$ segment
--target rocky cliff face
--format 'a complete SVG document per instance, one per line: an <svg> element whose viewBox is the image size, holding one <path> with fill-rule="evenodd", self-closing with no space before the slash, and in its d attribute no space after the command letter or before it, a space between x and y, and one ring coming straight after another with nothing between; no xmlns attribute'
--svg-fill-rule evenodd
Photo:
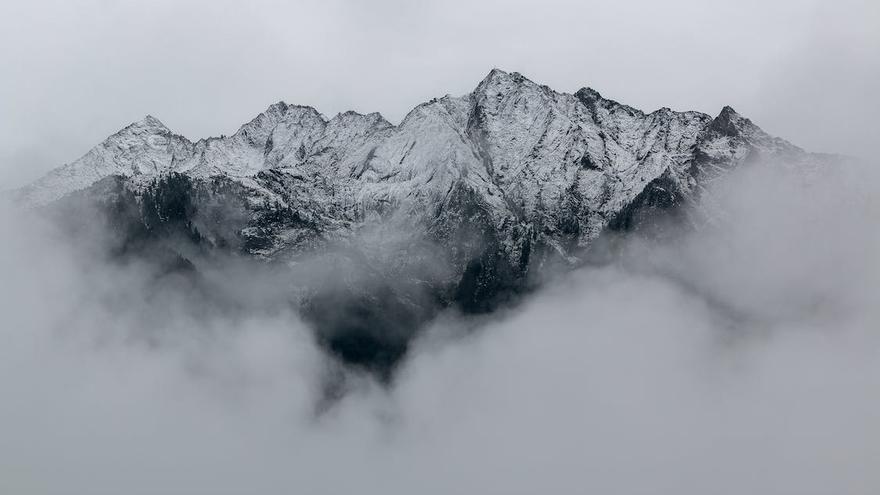
<svg viewBox="0 0 880 495"><path fill-rule="evenodd" d="M150 116L119 131L78 160L56 170L19 192L26 204L49 208L74 201L96 204L123 235L125 249L166 238L184 239L203 250L234 253L292 270L318 265L333 273L292 277L306 282L292 284L291 297L315 323L326 344L346 360L387 369L402 355L412 334L440 308L454 305L471 313L489 310L536 282L547 265L574 266L585 248L606 230L631 230L650 223L657 213L693 204L709 183L731 169L757 157L785 156L787 160L809 161L811 155L781 139L770 136L727 106L715 117L697 112L676 112L664 107L649 114L608 99L588 87L573 94L559 93L516 74L493 69L470 95L438 98L417 106L396 127L377 114L342 113L328 120L311 107L276 103L228 137L189 141ZM171 249L188 263L192 255L177 243Z"/></svg>

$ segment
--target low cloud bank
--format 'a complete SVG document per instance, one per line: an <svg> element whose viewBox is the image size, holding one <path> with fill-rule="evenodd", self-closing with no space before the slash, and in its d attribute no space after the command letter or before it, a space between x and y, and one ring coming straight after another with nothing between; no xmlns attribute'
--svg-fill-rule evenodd
<svg viewBox="0 0 880 495"><path fill-rule="evenodd" d="M184 282L157 281L149 266L110 264L66 245L54 230L3 208L0 295L0 492L26 494L279 493L490 493L873 494L880 488L880 330L880 207L873 173L861 168L824 168L808 176L770 164L743 169L713 188L712 225L662 241L625 239L613 260L560 277L518 307L478 320L442 314L415 345L390 388L332 364L316 345L308 328L293 312L261 305L260 280L235 272L250 301L236 312L206 312ZM330 408L319 407L327 375L350 374L347 393Z"/></svg>

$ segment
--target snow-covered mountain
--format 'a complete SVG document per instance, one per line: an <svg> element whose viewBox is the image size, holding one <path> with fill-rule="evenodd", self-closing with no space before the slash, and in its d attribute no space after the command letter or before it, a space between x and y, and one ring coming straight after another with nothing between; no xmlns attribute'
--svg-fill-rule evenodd
<svg viewBox="0 0 880 495"><path fill-rule="evenodd" d="M759 157L783 157L790 162L810 162L812 155L781 139L772 137L727 106L715 117L697 112L678 112L665 108L647 113L605 98L589 87L568 95L535 83L519 74L493 69L472 93L458 97L447 96L418 105L396 127L378 114L342 113L328 120L312 107L276 103L228 137L192 141L174 133L151 115L120 130L79 159L52 172L18 192L27 205L45 207L84 197L110 210L128 212L125 220L142 237L158 236L174 227L202 245L292 266L317 256L338 269L347 291L364 306L381 306L375 286L391 287L398 315L409 311L421 315L422 297L476 311L491 308L503 296L526 285L549 263L576 264L583 249L608 229L628 230L650 221L654 213L693 203L709 183L732 168ZM322 292L312 285L308 292L314 307Z"/></svg>

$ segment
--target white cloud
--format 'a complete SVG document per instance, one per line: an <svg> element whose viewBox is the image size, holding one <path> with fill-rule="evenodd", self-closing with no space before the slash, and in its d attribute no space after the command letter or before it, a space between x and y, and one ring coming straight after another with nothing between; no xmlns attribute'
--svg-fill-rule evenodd
<svg viewBox="0 0 880 495"><path fill-rule="evenodd" d="M477 325L450 315L440 318L416 348L391 388L383 389L362 376L342 400L320 416L314 413L328 364L314 346L307 328L291 312L266 312L256 296L239 313L206 315L186 291L171 289L160 298L144 299L154 281L143 267L110 265L68 247L30 222L4 214L0 264L0 340L0 491L24 494L276 493L283 490L310 493L563 493L872 494L880 484L877 471L880 368L877 298L880 293L880 229L873 175L832 170L804 185L787 173L757 167L735 175L720 189L727 220L719 226L648 248L634 241L613 264L583 269L550 285L520 306Z"/></svg>

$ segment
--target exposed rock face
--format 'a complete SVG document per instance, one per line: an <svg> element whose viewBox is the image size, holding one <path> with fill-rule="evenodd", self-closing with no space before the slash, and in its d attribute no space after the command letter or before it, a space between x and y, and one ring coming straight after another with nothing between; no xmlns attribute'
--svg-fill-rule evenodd
<svg viewBox="0 0 880 495"><path fill-rule="evenodd" d="M573 94L559 93L517 74L494 70L469 95L431 100L416 107L395 127L378 114L342 113L328 120L311 107L275 103L231 136L190 142L150 116L119 131L78 160L60 168L19 192L28 205L44 206L86 197L111 213L138 239L168 236L171 230L205 249L230 251L296 269L315 256L335 271L330 285L312 279L291 290L333 350L350 361L387 368L399 359L415 329L439 308L454 304L466 311L487 311L529 285L547 264L576 265L580 252L607 229L630 230L650 221L656 210L668 210L694 201L710 181L751 158L779 156L808 162L810 155L785 141L770 136L728 106L715 118L698 112L675 112L666 107L648 114L603 97L588 87Z"/></svg>

